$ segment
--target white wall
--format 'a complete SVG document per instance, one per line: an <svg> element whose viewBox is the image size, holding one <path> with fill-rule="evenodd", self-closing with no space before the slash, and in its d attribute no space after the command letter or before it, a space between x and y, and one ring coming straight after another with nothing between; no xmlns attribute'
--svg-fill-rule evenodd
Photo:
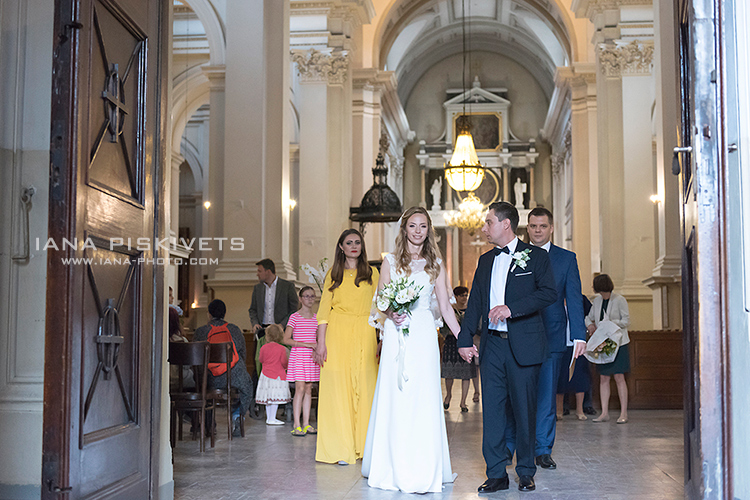
<svg viewBox="0 0 750 500"><path fill-rule="evenodd" d="M6 450L0 454L0 498L12 494L15 498L38 497L41 483L42 415L46 289L45 285L46 259L44 252L35 250L37 237L42 248L47 236L49 143L51 88L53 3L45 0L3 0L0 4L0 181L0 211L3 215L0 225L0 449ZM36 188L29 215L30 256L28 260L14 261L11 257L22 252L25 233L20 197L22 188L31 185Z"/></svg>

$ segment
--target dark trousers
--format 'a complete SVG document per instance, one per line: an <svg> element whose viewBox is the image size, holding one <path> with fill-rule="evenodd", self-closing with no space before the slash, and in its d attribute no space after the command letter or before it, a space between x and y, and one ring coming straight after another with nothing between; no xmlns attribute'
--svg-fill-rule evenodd
<svg viewBox="0 0 750 500"><path fill-rule="evenodd" d="M487 465L487 478L502 478L507 476L506 467L506 415L508 404L512 409L513 417L517 425L516 434L517 474L533 476L536 472L535 457L535 444L537 393L540 365L522 366L517 363L511 351L508 339L488 335L481 341L486 343L482 355L481 363L482 375L483 433L482 450Z"/></svg>
<svg viewBox="0 0 750 500"><path fill-rule="evenodd" d="M537 390L536 435L535 456L550 454L554 445L556 433L556 393L564 352L552 352L545 362L541 365ZM508 421L506 429L506 443L509 450L514 453L516 447L516 432L515 419L512 412L512 408L508 407Z"/></svg>

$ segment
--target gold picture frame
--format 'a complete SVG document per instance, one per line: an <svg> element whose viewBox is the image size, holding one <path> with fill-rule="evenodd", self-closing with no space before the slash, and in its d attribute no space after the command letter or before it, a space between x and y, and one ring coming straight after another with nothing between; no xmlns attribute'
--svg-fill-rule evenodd
<svg viewBox="0 0 750 500"><path fill-rule="evenodd" d="M467 116L471 122L472 126L471 132L474 142L475 149L478 151L496 151L502 147L503 139L502 114L495 112L481 112L477 113L458 113L453 116L453 146L455 147L457 135L458 135L456 123L460 116Z"/></svg>

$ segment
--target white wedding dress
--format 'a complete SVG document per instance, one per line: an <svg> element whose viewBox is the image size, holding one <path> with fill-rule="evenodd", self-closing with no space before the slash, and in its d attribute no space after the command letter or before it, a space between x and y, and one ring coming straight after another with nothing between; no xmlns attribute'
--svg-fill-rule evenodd
<svg viewBox="0 0 750 500"><path fill-rule="evenodd" d="M368 477L368 486L389 490L399 490L411 493L441 492L443 483L451 483L455 478L451 468L441 390L440 361L435 320L430 307L434 286L424 268L425 260L413 262L411 278L419 285L423 286L420 296L411 313L408 336L400 333L390 319L385 320L382 338L382 347L378 376L368 429L362 465L362 475ZM389 253L387 257L391 270L391 280L398 277L394 257Z"/></svg>

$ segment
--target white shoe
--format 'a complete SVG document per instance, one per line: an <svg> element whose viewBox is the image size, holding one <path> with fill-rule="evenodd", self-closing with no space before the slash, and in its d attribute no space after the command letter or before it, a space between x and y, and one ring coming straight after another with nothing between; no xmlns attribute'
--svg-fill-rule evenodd
<svg viewBox="0 0 750 500"><path fill-rule="evenodd" d="M274 420L267 420L266 423L268 425L283 425L286 423L282 421L277 419L272 419Z"/></svg>
<svg viewBox="0 0 750 500"><path fill-rule="evenodd" d="M349 463L345 461L341 460L342 461L338 461L338 465L346 466L350 464Z"/></svg>

